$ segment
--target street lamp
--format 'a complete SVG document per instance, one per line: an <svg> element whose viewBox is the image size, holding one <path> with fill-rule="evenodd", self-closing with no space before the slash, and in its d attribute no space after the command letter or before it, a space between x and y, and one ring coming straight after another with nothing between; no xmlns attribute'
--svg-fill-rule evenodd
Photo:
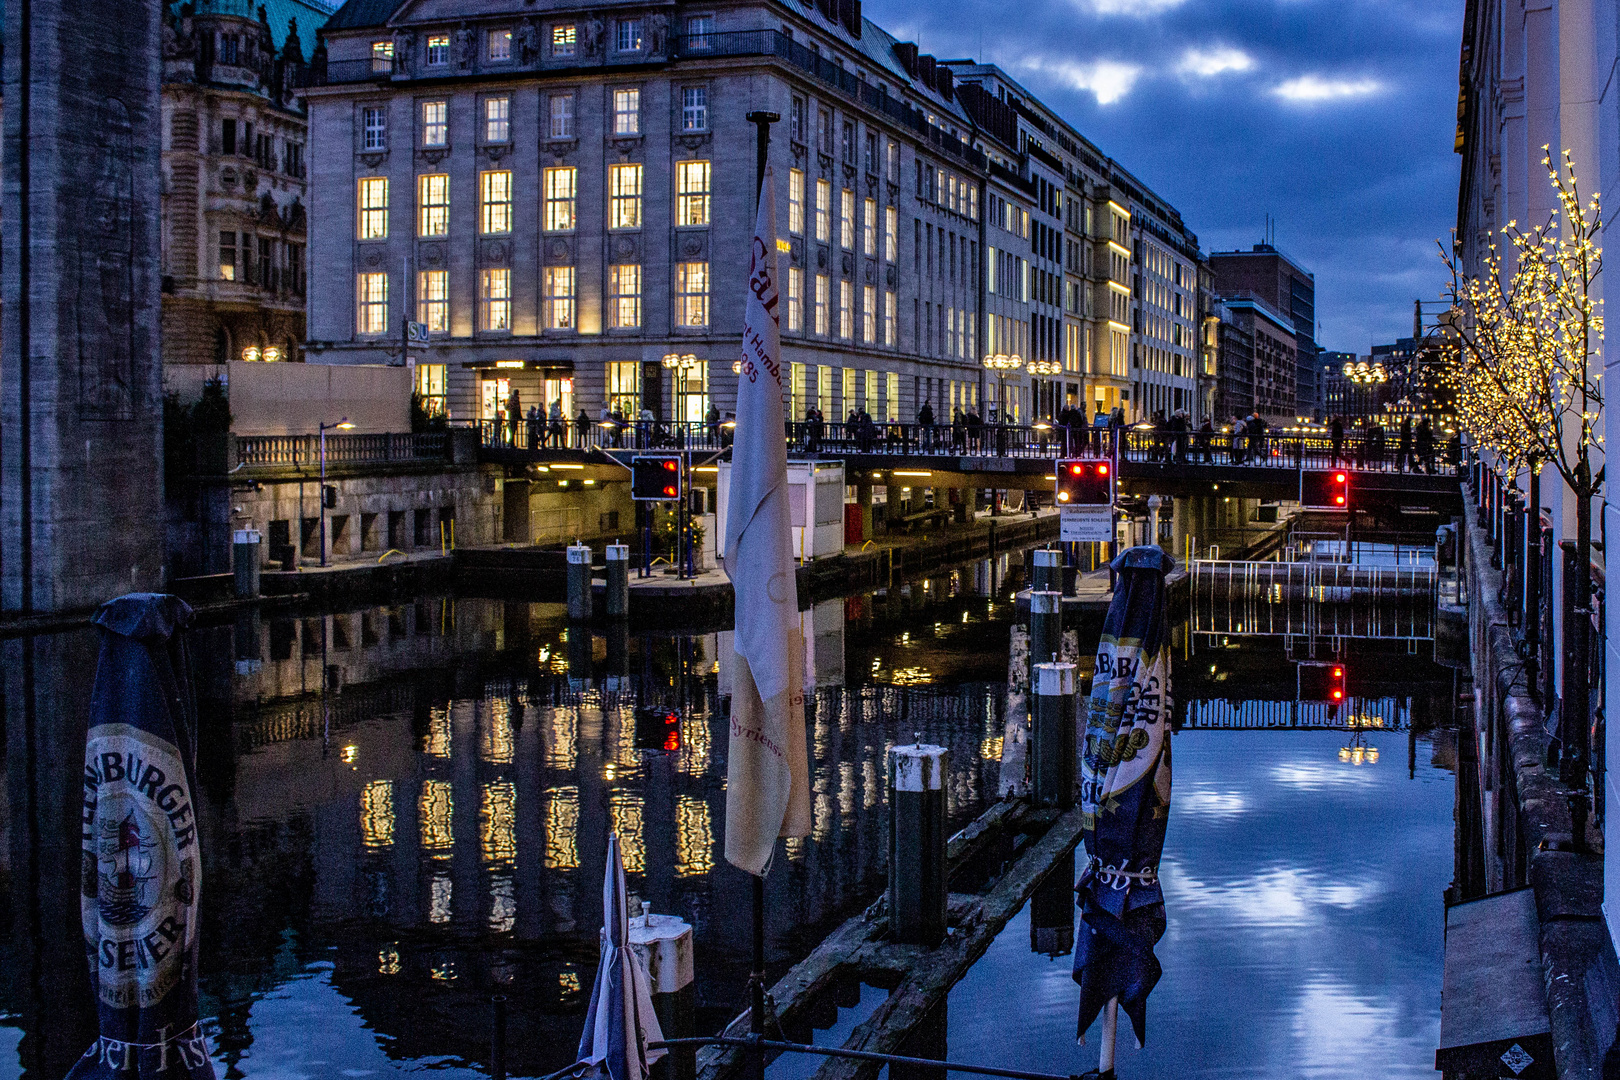
<svg viewBox="0 0 1620 1080"><path fill-rule="evenodd" d="M661 360L662 366L671 371L671 381L676 407L677 419L685 419L682 415L688 377L687 373L698 368L700 364L699 358L694 354L678 354L673 352L664 355Z"/></svg>
<svg viewBox="0 0 1620 1080"><path fill-rule="evenodd" d="M983 367L996 373L998 380L998 423L1005 423L1007 412L1005 405L1005 384L1007 373L1023 367L1023 358L1017 354L987 354L983 359Z"/></svg>
<svg viewBox="0 0 1620 1080"><path fill-rule="evenodd" d="M326 514L328 507L328 498L326 480L326 431L334 429L348 431L356 426L343 417L337 423L318 423L319 449L320 548L320 565L325 568L328 564L327 553L327 527Z"/></svg>

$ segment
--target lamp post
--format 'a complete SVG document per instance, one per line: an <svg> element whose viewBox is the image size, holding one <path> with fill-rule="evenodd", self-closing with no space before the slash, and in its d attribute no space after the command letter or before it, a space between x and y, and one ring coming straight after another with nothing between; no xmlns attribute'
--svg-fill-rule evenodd
<svg viewBox="0 0 1620 1080"><path fill-rule="evenodd" d="M331 429L342 430L352 430L355 426L344 417L335 423L318 423L319 444L320 558L320 565L325 568L328 564L327 551L327 518L328 500L326 480L326 431Z"/></svg>
<svg viewBox="0 0 1620 1080"><path fill-rule="evenodd" d="M1007 373L1023 367L1023 358L1017 354L1001 354L987 354L983 359L983 366L996 374L998 380L997 423L1006 424L1007 413L1005 402L1005 385Z"/></svg>
<svg viewBox="0 0 1620 1080"><path fill-rule="evenodd" d="M685 387L688 377L688 373L698 368L700 364L699 358L694 353L679 354L671 352L664 355L661 360L662 366L671 372L671 388L675 406L675 419L683 423L687 418L681 414L681 408L684 403Z"/></svg>

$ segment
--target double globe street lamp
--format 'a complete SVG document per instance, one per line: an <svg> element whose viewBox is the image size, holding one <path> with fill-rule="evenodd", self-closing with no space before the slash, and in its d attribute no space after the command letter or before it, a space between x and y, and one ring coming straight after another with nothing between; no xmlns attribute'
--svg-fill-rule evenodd
<svg viewBox="0 0 1620 1080"><path fill-rule="evenodd" d="M1024 363L1023 358L1017 354L996 354L987 354L983 359L983 367L996 373L998 380L997 423L1006 423L1008 418L1005 403L1005 386L1008 373L1020 369Z"/></svg>

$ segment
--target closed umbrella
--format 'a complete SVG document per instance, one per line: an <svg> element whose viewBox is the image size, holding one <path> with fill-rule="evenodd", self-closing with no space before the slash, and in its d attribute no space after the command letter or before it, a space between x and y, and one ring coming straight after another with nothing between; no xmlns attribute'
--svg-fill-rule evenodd
<svg viewBox="0 0 1620 1080"><path fill-rule="evenodd" d="M1139 1046L1145 1041L1145 1001L1162 973L1153 951L1167 924L1157 871L1165 837L1171 793L1171 769L1168 727L1172 713L1165 576L1176 563L1157 546L1138 546L1125 551L1110 563L1118 581L1101 635L1082 751L1081 796L1084 846L1088 860L1077 885L1082 920L1075 947L1074 976L1081 989L1078 1030L1081 1036L1105 1007L1102 1072L1112 1070L1115 1008L1122 1006L1132 1022Z"/></svg>
<svg viewBox="0 0 1620 1080"><path fill-rule="evenodd" d="M614 834L609 837L607 864L603 888L604 916L600 961L578 1053L580 1063L595 1065L612 1080L644 1080L650 1065L666 1054L664 1048L649 1050L647 1044L664 1039L651 1002L650 976L643 960L630 948L626 885L618 837Z"/></svg>
<svg viewBox="0 0 1620 1080"><path fill-rule="evenodd" d="M81 915L98 1014L98 1039L68 1073L71 1080L146 1080L212 1080L215 1075L199 1022L197 984L201 855L193 797L195 792L196 710L184 635L192 610L175 595L129 594L104 604L93 618L102 638L89 712L84 761Z"/></svg>

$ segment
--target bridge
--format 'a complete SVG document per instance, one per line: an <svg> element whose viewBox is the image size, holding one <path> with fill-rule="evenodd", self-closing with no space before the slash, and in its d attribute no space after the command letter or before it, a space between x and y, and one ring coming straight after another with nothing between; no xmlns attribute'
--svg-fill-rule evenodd
<svg viewBox="0 0 1620 1080"><path fill-rule="evenodd" d="M1049 490L1055 460L1080 457L1116 460L1121 495L1219 496L1270 501L1297 499L1301 469L1349 469L1357 508L1392 512L1416 509L1453 513L1461 509L1457 463L1442 451L1430 455L1427 462L1399 460L1397 445L1347 432L1337 452L1326 432L1285 429L1259 436L1228 432L1166 432L1143 426L1114 429L1070 428L1048 424L1023 425L815 424L788 424L789 457L797 461L840 461L851 477L896 474L918 480L935 479L940 487ZM511 425L496 421L480 422L480 459L511 466L624 466L637 453L682 452L701 462L727 456L731 442L730 424L642 422L541 422Z"/></svg>

